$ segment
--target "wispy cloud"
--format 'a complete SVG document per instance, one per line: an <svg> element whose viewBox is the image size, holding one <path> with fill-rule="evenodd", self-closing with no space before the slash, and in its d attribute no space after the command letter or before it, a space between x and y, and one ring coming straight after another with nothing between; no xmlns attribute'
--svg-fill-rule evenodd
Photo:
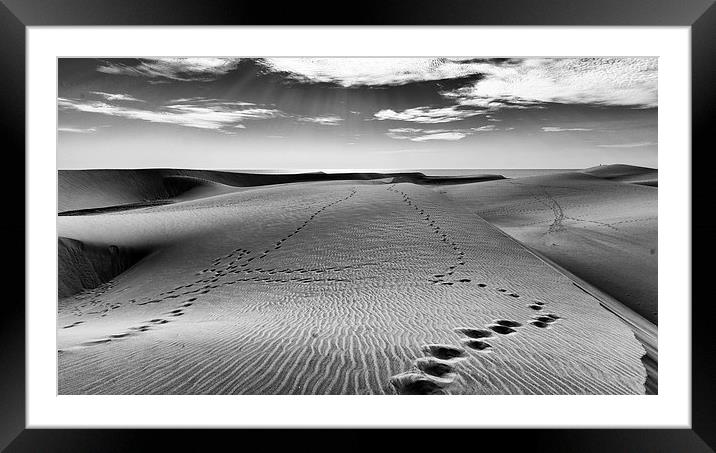
<svg viewBox="0 0 716 453"><path fill-rule="evenodd" d="M58 132L73 133L85 134L92 133L96 132L99 129L95 127L87 128L63 127L58 127Z"/></svg>
<svg viewBox="0 0 716 453"><path fill-rule="evenodd" d="M394 128L385 133L389 137L398 140L408 140L418 142L430 140L448 140L452 141L461 139L467 136L467 134L460 131L453 130L437 129L402 128Z"/></svg>
<svg viewBox="0 0 716 453"><path fill-rule="evenodd" d="M598 147L603 148L630 148L643 147L655 145L657 144L653 142L637 142L635 143L612 144L597 145Z"/></svg>
<svg viewBox="0 0 716 453"><path fill-rule="evenodd" d="M588 131L592 131L592 129L588 128L565 128L553 126L545 126L540 129L544 132L569 132Z"/></svg>
<svg viewBox="0 0 716 453"><path fill-rule="evenodd" d="M429 124L445 123L457 121L485 113L484 112L475 110L462 109L452 106L450 107L435 108L427 107L418 107L405 110L399 112L389 109L380 110L373 115L378 120L385 120L402 121Z"/></svg>
<svg viewBox="0 0 716 453"><path fill-rule="evenodd" d="M239 58L216 58L198 57L196 58L174 58L140 59L135 65L106 61L97 67L97 71L108 74L122 75L140 77L167 79L178 81L212 81L236 68L240 60Z"/></svg>
<svg viewBox="0 0 716 453"><path fill-rule="evenodd" d="M340 125L343 121L342 117L334 116L324 116L310 117L302 116L297 118L298 121L323 125L332 126L336 126Z"/></svg>
<svg viewBox="0 0 716 453"><path fill-rule="evenodd" d="M453 98L461 105L466 105L489 108L520 107L534 106L540 103L590 104L621 106L657 107L657 58L549 58L516 60L506 65L483 65L484 78L469 86L444 93L445 97Z"/></svg>
<svg viewBox="0 0 716 453"><path fill-rule="evenodd" d="M475 128L471 128L472 131L479 132L491 132L496 131L499 129L494 125L486 125L479 127Z"/></svg>
<svg viewBox="0 0 716 453"><path fill-rule="evenodd" d="M60 109L71 110L146 121L151 122L169 124L202 129L219 130L226 127L241 127L243 122L249 120L257 120L278 117L284 115L278 110L243 102L219 101L178 103L160 106L155 109L145 108L141 109L115 105L101 101L87 101L74 99L58 98L58 105Z"/></svg>
<svg viewBox="0 0 716 453"><path fill-rule="evenodd" d="M465 138L467 134L460 132L443 132L439 133L431 134L420 136L410 140L418 142L426 141L435 140L456 141Z"/></svg>
<svg viewBox="0 0 716 453"><path fill-rule="evenodd" d="M475 128L463 129L433 129L411 128L397 128L389 129L386 135L391 138L399 140L408 140L416 142L421 142L435 140L456 141L479 132L490 132L498 130L495 126L490 125Z"/></svg>
<svg viewBox="0 0 716 453"><path fill-rule="evenodd" d="M98 91L91 91L90 93L94 94L105 99L109 101L121 101L142 102L146 102L136 98L130 95L126 94L117 94L109 93Z"/></svg>

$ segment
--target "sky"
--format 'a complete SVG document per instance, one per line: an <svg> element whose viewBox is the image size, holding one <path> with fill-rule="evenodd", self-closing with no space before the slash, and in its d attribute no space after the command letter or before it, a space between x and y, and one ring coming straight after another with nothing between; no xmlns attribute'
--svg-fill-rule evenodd
<svg viewBox="0 0 716 453"><path fill-rule="evenodd" d="M174 58L90 59L66 58L58 59L58 133L57 164L59 169L102 168L169 168L321 170L584 168L613 162L657 168L657 58Z"/></svg>

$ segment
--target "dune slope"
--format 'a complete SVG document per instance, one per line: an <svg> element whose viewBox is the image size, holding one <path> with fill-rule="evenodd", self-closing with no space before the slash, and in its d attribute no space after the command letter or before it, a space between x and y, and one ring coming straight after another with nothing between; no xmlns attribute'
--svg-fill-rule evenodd
<svg viewBox="0 0 716 453"><path fill-rule="evenodd" d="M446 187L440 189L443 194L549 258L623 303L653 323L657 324L658 279L657 274L658 255L657 212L658 189L604 179L580 172L569 172L560 174Z"/></svg>
<svg viewBox="0 0 716 453"><path fill-rule="evenodd" d="M415 184L366 184L354 181L290 184L254 188L139 210L57 218L60 235L79 240L158 250L111 281L100 295L89 292L61 300L58 320L59 394L381 394L404 393L495 394L642 394L646 375L641 359L645 352L628 327L567 278L475 214L475 209Z"/></svg>
<svg viewBox="0 0 716 453"><path fill-rule="evenodd" d="M583 173L609 180L649 186L658 186L658 170L650 168L619 164L614 164L610 165L603 165L582 170Z"/></svg>
<svg viewBox="0 0 716 453"><path fill-rule="evenodd" d="M58 241L58 296L62 299L82 291L95 288L110 280L123 272L142 258L148 252L143 250L120 248L113 245L101 246L86 244L76 240L60 237Z"/></svg>

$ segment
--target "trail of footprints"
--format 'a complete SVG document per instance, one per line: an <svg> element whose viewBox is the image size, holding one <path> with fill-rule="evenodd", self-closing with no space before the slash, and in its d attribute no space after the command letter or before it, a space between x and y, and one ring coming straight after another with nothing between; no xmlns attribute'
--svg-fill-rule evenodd
<svg viewBox="0 0 716 453"><path fill-rule="evenodd" d="M404 203L413 208L423 220L427 223L442 242L451 247L452 252L455 256L453 261L444 270L433 275L429 280L432 284L451 286L455 283L471 283L472 279L468 278L453 279L453 276L460 266L465 266L465 253L454 240L452 240L424 209L418 206L406 193L395 188L395 183L385 188L401 196ZM503 288L496 288L497 291L513 298L519 298L520 295ZM479 288L485 288L489 285L485 283L476 283Z"/></svg>
<svg viewBox="0 0 716 453"><path fill-rule="evenodd" d="M422 208L404 192L395 188L395 184L386 187L386 189L401 196L403 202L409 207L413 208L423 221L432 229L438 240L442 242L447 246L451 248L453 257L446 267L435 273L429 280L432 284L450 286L456 283L468 283L472 280L466 278L458 279L454 279L453 274L457 271L459 267L465 265L465 253L457 244L440 226L431 216L426 210Z"/></svg>
<svg viewBox="0 0 716 453"><path fill-rule="evenodd" d="M280 239L270 248L257 255L250 250L238 248L213 260L210 266L197 273L198 279L190 283L159 293L157 297L142 300L130 299L129 304L144 305L161 303L167 300L192 296L182 301L174 308L164 313L163 317L155 318L131 327L126 331L110 335L107 337L82 343L82 347L107 343L111 341L126 338L141 332L145 332L158 326L172 322L172 318L183 316L186 309L192 306L200 296L207 294L214 289L243 282L272 283L282 283L297 282L306 284L318 282L330 282L349 281L334 274L376 264L368 263L357 265L331 266L323 268L272 268L250 267L251 263L264 258L273 251L280 249L284 242L296 235L321 213L336 204L346 201L357 194L355 187L348 195L325 205L315 211L298 227L286 236ZM114 285L110 282L86 293L80 297L93 299L83 305L91 304L95 305L100 302L99 297ZM221 281L230 274L243 274L243 278L235 278L229 281ZM63 329L72 328L85 322L77 321L63 327ZM119 308L119 304L115 304L101 312L103 317L110 309ZM75 315L81 316L81 310L76 309Z"/></svg>
<svg viewBox="0 0 716 453"><path fill-rule="evenodd" d="M90 314L98 314L102 317L104 317L112 310L119 308L120 304L112 304L103 302L101 298L105 293L112 289L115 283L113 281L109 281L98 286L92 289L87 290L74 297L78 300L88 300L72 308L75 316L82 316L82 309L88 307L95 309L86 313ZM64 328L74 327L74 325L66 326ZM77 325L82 324L80 323L82 322L74 324Z"/></svg>
<svg viewBox="0 0 716 453"><path fill-rule="evenodd" d="M465 337L461 339L462 346L457 346L446 344L426 344L421 348L425 356L414 360L413 369L396 375L390 378L389 382L398 394L444 394L447 388L454 383L457 376L455 368L456 363L467 358L470 350L480 354L493 352L493 342L502 337L508 337L517 333L524 325L517 321L506 319L497 319L482 328L461 327L454 330ZM539 328L547 329L561 317L555 314L548 313L541 315L535 315L528 321L531 325ZM545 302L535 300L528 308L539 307L539 311L545 306Z"/></svg>
<svg viewBox="0 0 716 453"><path fill-rule="evenodd" d="M82 346L92 346L126 338L171 322L175 318L179 317L203 295L218 287L244 282L286 283L290 282L311 283L318 281L348 281L329 274L376 264L368 263L359 265L318 268L273 268L251 267L251 263L264 258L274 250L280 249L283 243L300 232L318 215L330 207L353 197L358 190L353 189L349 195L323 206L314 212L295 230L258 255L247 249L238 248L223 256L217 258L206 268L196 274L202 278L158 294L159 297L139 301L132 299L128 302L144 305L191 296L164 313L163 317L154 318L107 337L82 343ZM399 394L441 394L456 378L455 363L468 357L468 349L480 353L490 353L493 349L492 342L501 336L515 334L523 325L516 321L500 319L486 326L486 329L468 328L454 329L465 337L462 341L464 347L441 344L427 344L422 347L425 356L415 360L413 370L390 377L390 382ZM430 281L435 284L452 285L456 282L450 280L458 266L465 266L464 253L443 231L425 210L416 205L406 194L390 185L388 189L401 195L407 205L413 207L423 220L427 222L441 241L451 246L456 260L441 273L436 273ZM529 323L537 328L548 328L561 317L554 314L547 313L533 316ZM101 302L98 298L111 288L114 283L110 282L80 296L92 299L80 307ZM542 311L546 303L535 300L527 306L533 310ZM230 274L244 274L244 278L238 278L231 281L221 281ZM516 298L521 296L498 287L497 291ZM104 317L110 309L119 308L116 304L99 311ZM62 328L72 328L85 322L76 321ZM470 278L455 280L460 283L470 283ZM477 282L477 287L486 288L487 284Z"/></svg>

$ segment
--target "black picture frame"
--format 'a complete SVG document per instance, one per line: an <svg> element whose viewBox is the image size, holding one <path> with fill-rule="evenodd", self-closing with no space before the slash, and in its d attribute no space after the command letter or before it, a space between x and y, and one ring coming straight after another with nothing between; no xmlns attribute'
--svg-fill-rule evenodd
<svg viewBox="0 0 716 453"><path fill-rule="evenodd" d="M24 269L26 236L24 197L17 196L20 187L25 187L25 46L26 26L150 25L468 25L595 26L685 26L691 29L692 99L692 207L710 205L711 121L715 117L716 91L712 86L716 73L716 8L711 0L640 0L485 0L468 2L459 0L365 1L358 4L318 1L276 5L269 2L206 0L200 2L161 0L0 0L0 90L1 94L0 110L6 173L1 180L8 195L3 207L14 214L0 223L0 231L5 240L6 258ZM716 450L716 399L713 385L716 380L716 346L711 325L714 311L706 286L710 276L709 256L716 252L712 238L716 230L716 222L694 208L691 221L692 239L699 245L692 253L692 429L572 429L465 430L449 435L439 433L419 434L412 430L390 432L391 442L405 448L442 449L463 440L483 450L490 443L510 450L551 451L620 451L707 452ZM319 436L312 430L272 434L258 431L194 430L25 429L25 304L25 290L11 270L4 272L5 288L15 288L11 296L3 298L0 325L0 447L12 452L37 451L117 451L165 448L171 443L184 449L209 451L224 442L232 449L249 445L254 441L337 450L345 448L375 449L376 437L387 437L387 431L363 430L332 430ZM685 303L689 301L661 301L665 303Z"/></svg>

